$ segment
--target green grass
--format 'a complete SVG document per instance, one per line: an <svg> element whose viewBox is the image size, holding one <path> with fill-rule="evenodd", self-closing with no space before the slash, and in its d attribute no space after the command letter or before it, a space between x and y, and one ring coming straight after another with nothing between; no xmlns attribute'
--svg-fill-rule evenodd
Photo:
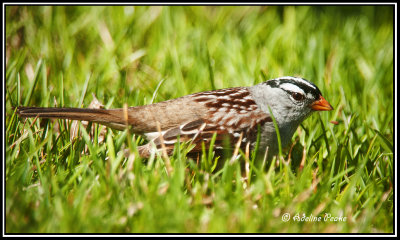
<svg viewBox="0 0 400 240"><path fill-rule="evenodd" d="M393 233L394 130L393 109L393 6L336 6L192 7L141 7L6 6L6 75L5 229L6 233L246 233ZM142 105L178 97L191 93L218 88L253 85L267 79L288 75L304 77L314 82L336 110L314 115L302 123L292 139L293 147L289 160L287 148L283 153L284 161L263 162L262 157L246 159L243 154L236 162L218 158L222 170L212 171L215 160L210 153L198 163L186 157L187 146L178 146L170 159L171 171L167 171L165 159L157 155L145 162L136 155L136 147L144 139L126 132L107 130L104 141L99 142L101 135L88 136L89 130L80 125L79 136L71 140L70 124L64 121L24 120L15 116L13 105L87 107L95 95L107 108ZM251 161L251 180L243 181L240 171L241 161ZM296 214L300 217L321 217L321 221L294 221ZM346 221L324 221L325 213L335 217L346 217ZM287 223L281 220L286 212L293 218ZM131 149L130 158L122 154L125 148ZM104 128L94 124L90 127L97 132Z"/></svg>

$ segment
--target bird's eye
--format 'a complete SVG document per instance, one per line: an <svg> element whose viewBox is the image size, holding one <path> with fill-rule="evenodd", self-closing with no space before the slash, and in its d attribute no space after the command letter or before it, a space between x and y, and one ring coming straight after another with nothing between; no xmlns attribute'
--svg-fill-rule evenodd
<svg viewBox="0 0 400 240"><path fill-rule="evenodd" d="M304 95L300 93L296 92L293 92L291 95L294 100L298 101L302 101L304 99Z"/></svg>

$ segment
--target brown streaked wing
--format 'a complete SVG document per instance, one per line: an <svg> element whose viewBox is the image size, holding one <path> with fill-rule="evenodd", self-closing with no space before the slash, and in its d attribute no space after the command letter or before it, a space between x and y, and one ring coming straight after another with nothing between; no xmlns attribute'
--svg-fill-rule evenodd
<svg viewBox="0 0 400 240"><path fill-rule="evenodd" d="M183 123L178 126L174 126L168 129L162 128L164 144L168 152L172 153L174 146L179 135L181 142L190 141L195 145L191 152L201 152L202 148L202 142L206 142L206 148L215 133L217 133L215 144L215 148L223 148L224 141L227 137L233 147L238 140L242 132L242 147L248 142L255 142L257 135L257 125L263 125L268 122L272 122L272 118L267 114L260 110L252 98L247 87L238 87L236 88L230 88L192 94L190 102L193 106L199 107L204 113ZM153 141L157 148L161 149L162 146L160 137L156 137Z"/></svg>
<svg viewBox="0 0 400 240"><path fill-rule="evenodd" d="M243 132L242 141L243 148L247 142L254 142L257 136L258 124L262 125L267 122L271 122L272 120L268 115L258 112L253 112L246 116L241 116L245 118L238 118L237 124L229 127L220 125L216 125L202 119L187 123L179 127L174 128L167 131L163 134L164 146L167 148L168 152L172 152L174 145L177 141L178 135L181 142L193 141L191 142L196 145L192 150L192 152L202 152L202 142L206 143L206 149L214 134L217 133L214 148L216 149L220 149L224 148L225 141L228 140L232 146L238 141L241 133ZM159 150L162 146L161 138L159 137L154 139L154 143Z"/></svg>

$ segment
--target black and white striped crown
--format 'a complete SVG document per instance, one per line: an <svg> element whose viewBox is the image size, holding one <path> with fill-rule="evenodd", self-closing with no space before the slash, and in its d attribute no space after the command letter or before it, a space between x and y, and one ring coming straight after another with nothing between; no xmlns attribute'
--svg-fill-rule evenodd
<svg viewBox="0 0 400 240"><path fill-rule="evenodd" d="M266 81L265 84L269 85L272 88L280 88L288 92L299 92L304 94L305 95L314 99L318 99L320 95L322 95L318 87L309 81L303 78L293 77L288 76L286 77L282 77Z"/></svg>

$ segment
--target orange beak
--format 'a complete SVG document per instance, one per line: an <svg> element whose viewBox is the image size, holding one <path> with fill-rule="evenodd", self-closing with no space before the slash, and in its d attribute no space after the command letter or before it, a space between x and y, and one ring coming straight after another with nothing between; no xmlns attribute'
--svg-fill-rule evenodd
<svg viewBox="0 0 400 240"><path fill-rule="evenodd" d="M325 98L321 95L319 99L312 103L310 107L314 110L317 111L328 111L333 110L333 108Z"/></svg>

